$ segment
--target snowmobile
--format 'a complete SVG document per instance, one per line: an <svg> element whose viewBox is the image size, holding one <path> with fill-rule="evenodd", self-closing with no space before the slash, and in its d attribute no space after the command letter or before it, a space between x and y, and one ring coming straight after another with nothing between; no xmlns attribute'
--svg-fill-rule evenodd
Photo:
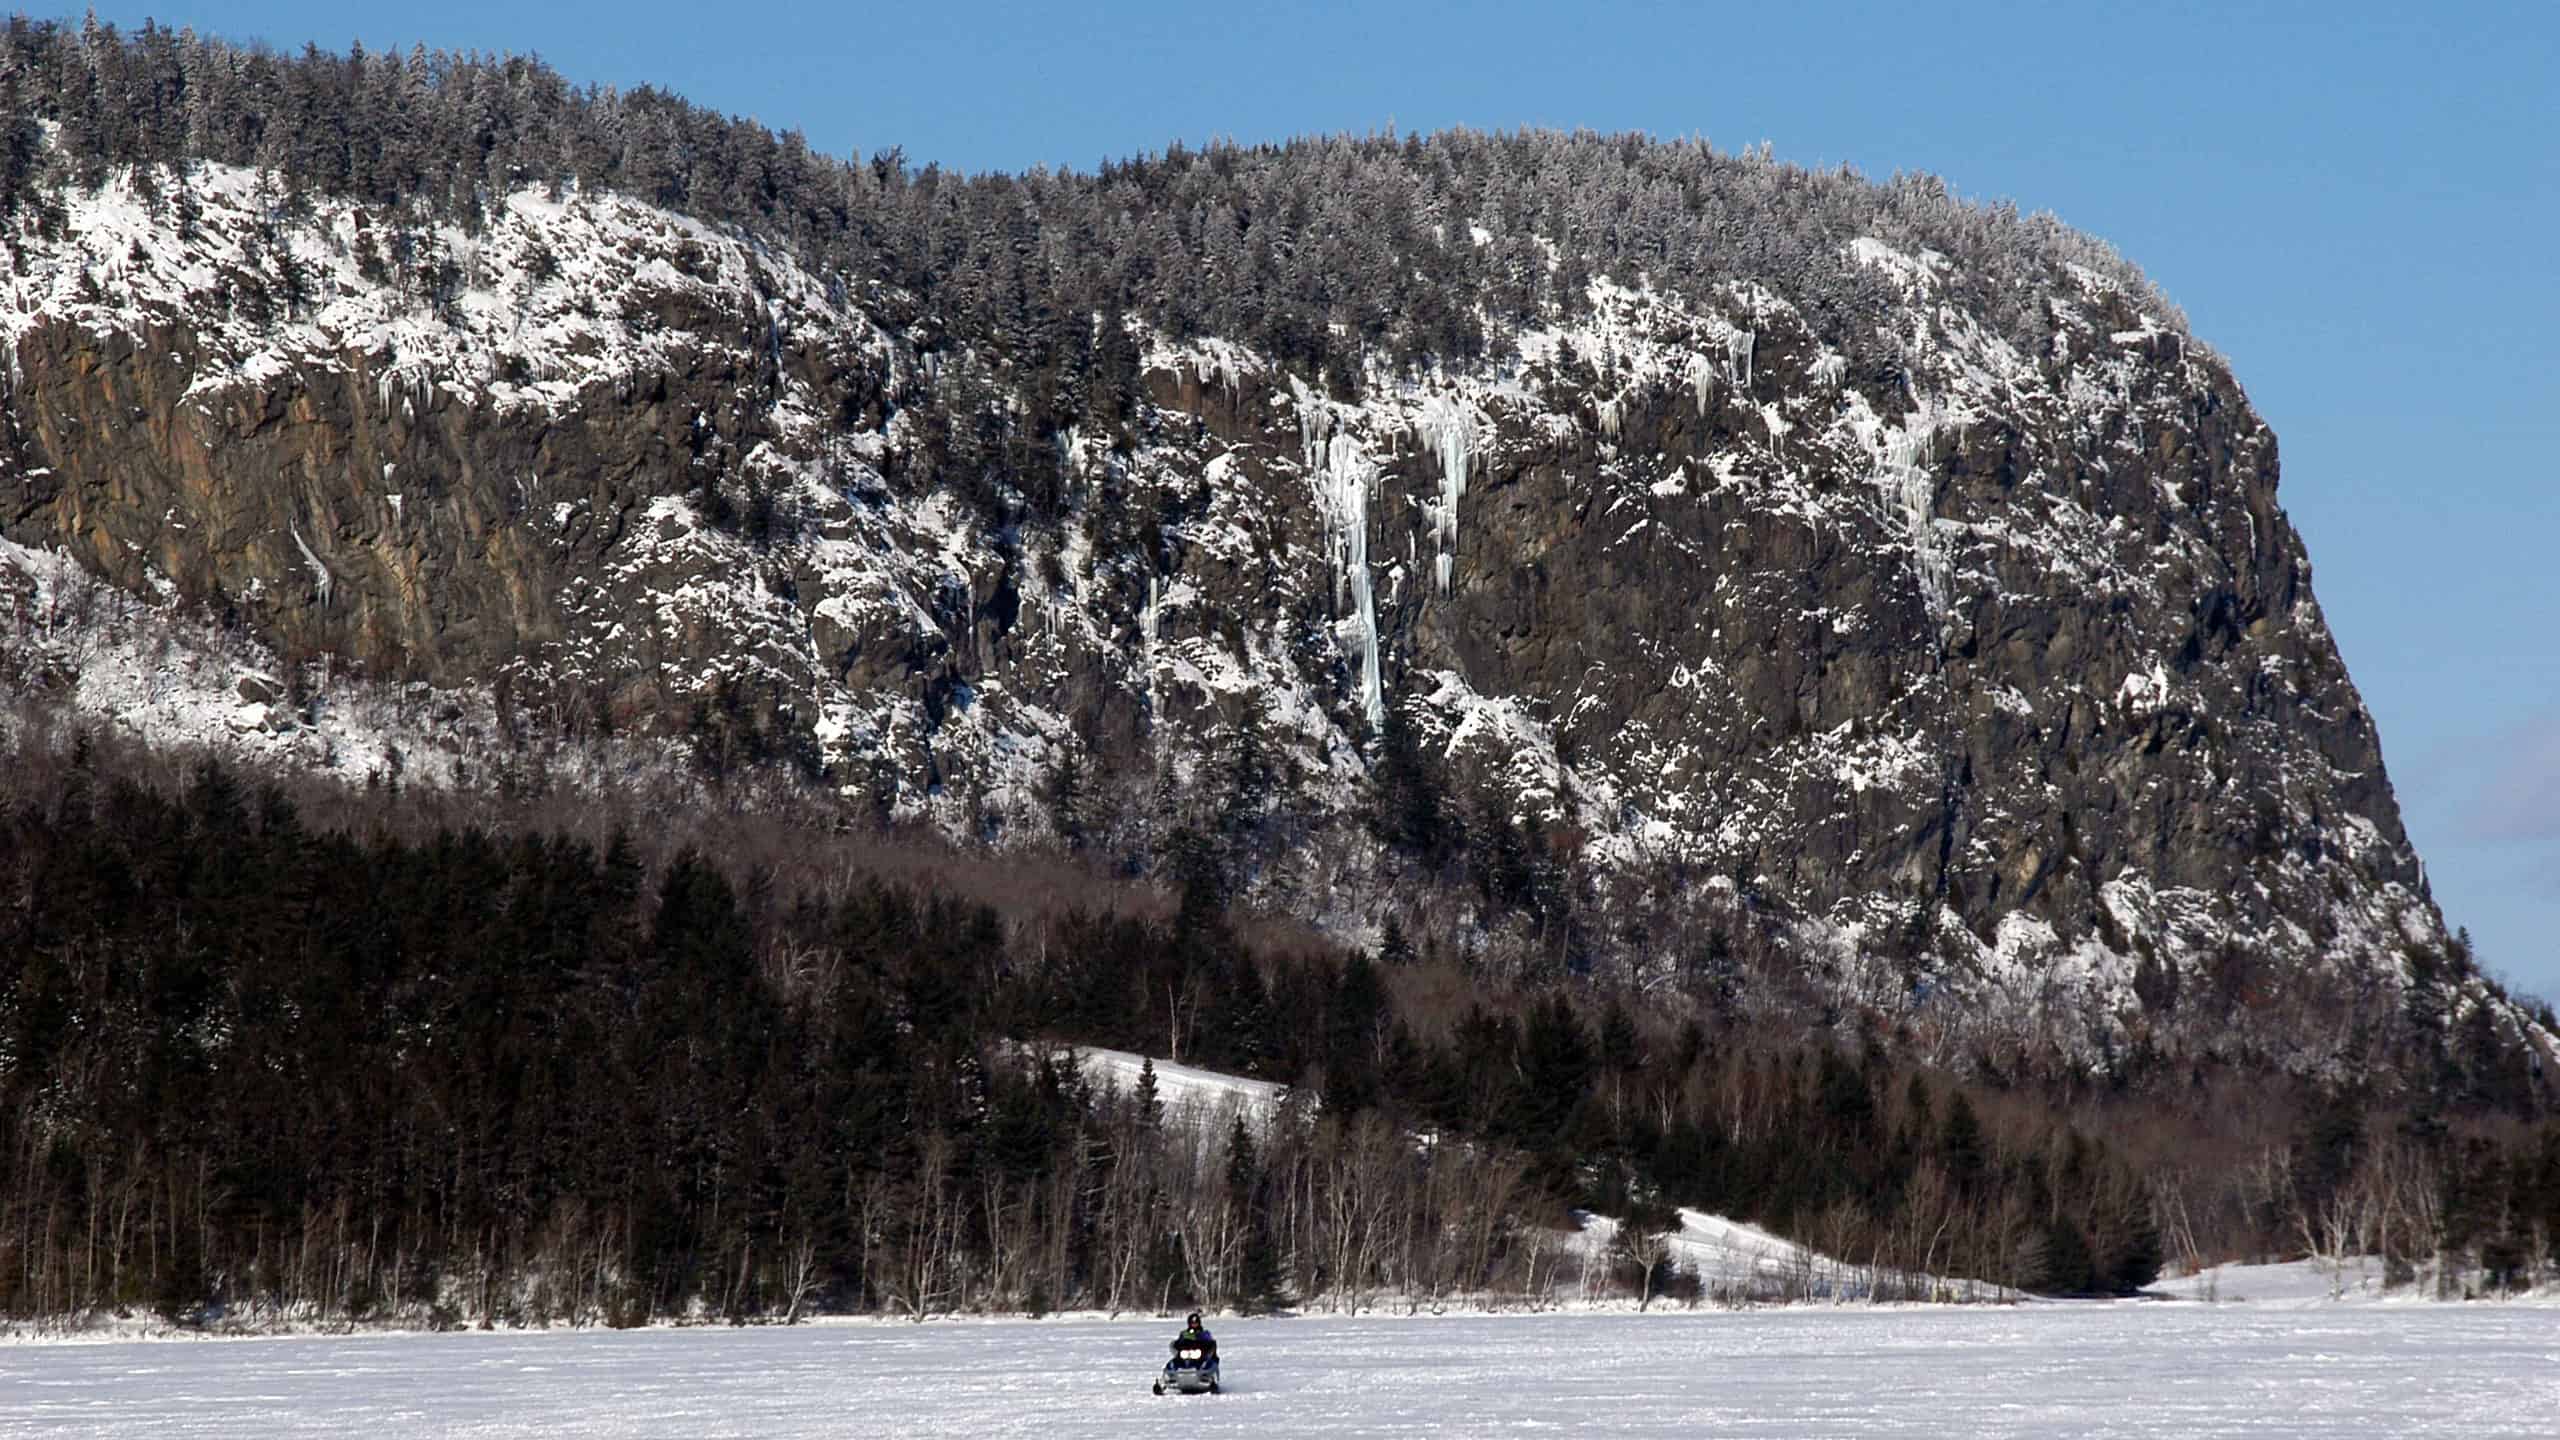
<svg viewBox="0 0 2560 1440"><path fill-rule="evenodd" d="M1219 1363L1214 1344L1187 1338L1179 1338L1171 1343L1172 1353L1153 1385L1153 1393L1160 1396L1170 1389L1182 1394L1220 1393Z"/></svg>

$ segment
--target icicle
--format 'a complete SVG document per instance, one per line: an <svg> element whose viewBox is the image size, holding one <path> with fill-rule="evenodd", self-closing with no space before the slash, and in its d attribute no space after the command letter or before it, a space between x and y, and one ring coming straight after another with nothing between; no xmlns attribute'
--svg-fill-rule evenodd
<svg viewBox="0 0 2560 1440"><path fill-rule="evenodd" d="M334 581L329 571L299 534L298 524L289 526L298 549L315 576L315 586L318 602L325 608L330 601Z"/></svg>
<svg viewBox="0 0 2560 1440"><path fill-rule="evenodd" d="M1477 411L1463 400L1437 395L1426 402L1414 428L1423 444L1436 453L1441 467L1440 494L1431 511L1435 533L1435 566L1439 591L1445 595L1451 589L1458 532L1459 501L1464 496L1481 437Z"/></svg>
<svg viewBox="0 0 2560 1440"><path fill-rule="evenodd" d="M1936 427L1936 416L1927 410L1917 413L1904 431L1887 442L1885 456L1877 480L1888 502L1900 508L1926 610L1944 633L1951 606L1951 562L1937 541L1931 509L1936 484L1930 470Z"/></svg>
<svg viewBox="0 0 2560 1440"><path fill-rule="evenodd" d="M1750 330L1737 329L1726 336L1727 360L1737 386L1747 389L1753 384L1753 361L1756 344L1756 333Z"/></svg>
<svg viewBox="0 0 2560 1440"><path fill-rule="evenodd" d="M1351 608L1361 660L1361 690L1364 710L1373 729L1383 724L1383 697L1379 635L1368 555L1367 511L1377 469L1356 436L1336 431L1331 406L1292 377L1302 438L1302 466L1324 524L1337 608Z"/></svg>
<svg viewBox="0 0 2560 1440"><path fill-rule="evenodd" d="M1223 341L1203 341L1201 351L1194 357L1194 370L1204 390L1214 383L1224 392L1231 407L1239 400L1243 367L1233 346Z"/></svg>
<svg viewBox="0 0 2560 1440"><path fill-rule="evenodd" d="M1692 354L1686 364L1684 377L1692 393L1697 415L1703 420L1710 408L1715 380L1715 373L1712 362L1703 354Z"/></svg>
<svg viewBox="0 0 2560 1440"><path fill-rule="evenodd" d="M1148 711L1151 725L1160 723L1161 713L1157 687L1160 610L1159 578L1150 574L1146 604L1140 618L1148 700Z"/></svg>

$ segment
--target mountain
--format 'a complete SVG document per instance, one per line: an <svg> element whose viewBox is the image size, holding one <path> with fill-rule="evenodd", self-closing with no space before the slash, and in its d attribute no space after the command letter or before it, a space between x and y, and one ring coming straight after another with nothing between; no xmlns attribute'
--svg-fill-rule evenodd
<svg viewBox="0 0 2560 1440"><path fill-rule="evenodd" d="M133 39L17 23L6 37L7 381L0 503L11 674L75 712L277 763L451 785L604 784L638 770L785 787L784 807L832 823L923 822L958 846L1083 848L1368 945L1394 927L1498 977L1586 973L1748 1017L1859 1015L1923 1058L1963 1066L2024 1054L2119 1078L2209 1056L2344 1081L2385 1065L2524 1107L2546 1100L2552 1030L2478 974L2429 898L2366 712L2319 614L2307 555L2279 505L2277 444L2226 365L2123 258L2048 219L1960 201L1928 177L1863 178L1628 136L1457 133L1167 151L1096 172L959 177L888 154L842 163L654 92L576 91L530 61L418 55L281 58L150 28Z"/></svg>

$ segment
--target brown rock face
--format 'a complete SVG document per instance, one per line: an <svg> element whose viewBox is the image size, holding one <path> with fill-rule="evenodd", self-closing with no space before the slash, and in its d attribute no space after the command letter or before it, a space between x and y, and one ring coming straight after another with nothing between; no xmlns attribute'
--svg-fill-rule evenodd
<svg viewBox="0 0 2560 1440"><path fill-rule="evenodd" d="M451 683L487 674L528 647L560 637L555 581L576 545L555 556L526 516L531 478L546 471L581 475L586 493L618 515L635 470L669 471L662 438L581 425L561 436L461 409L447 396L396 396L385 414L360 356L300 371L270 386L188 404L183 333L94 336L57 324L22 339L13 407L27 456L50 474L22 491L12 527L71 542L117 583L141 591L152 574L175 581L182 594L230 605L293 652L335 651L380 671Z"/></svg>

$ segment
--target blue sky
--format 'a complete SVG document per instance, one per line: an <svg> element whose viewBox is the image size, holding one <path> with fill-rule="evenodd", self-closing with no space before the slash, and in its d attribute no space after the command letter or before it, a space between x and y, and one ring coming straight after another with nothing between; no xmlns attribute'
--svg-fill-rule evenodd
<svg viewBox="0 0 2560 1440"><path fill-rule="evenodd" d="M1962 193L2047 210L2108 239L2148 271L2227 357L2282 442L2284 503L2311 548L2318 594L2380 730L2405 817L2451 923L2471 929L2485 964L2526 990L2560 999L2560 514L2560 279L2560 5L2152 2L2137 6L2030 4L1360 4L968 3L803 5L449 1L433 6L278 2L99 7L100 17L130 27L146 15L235 39L536 52L577 82L661 86L805 135L830 153L902 145L911 159L973 170L1073 165L1223 134L1248 143L1322 131L1544 125L1706 136L1727 149L1766 139L1796 163L1937 171Z"/></svg>

